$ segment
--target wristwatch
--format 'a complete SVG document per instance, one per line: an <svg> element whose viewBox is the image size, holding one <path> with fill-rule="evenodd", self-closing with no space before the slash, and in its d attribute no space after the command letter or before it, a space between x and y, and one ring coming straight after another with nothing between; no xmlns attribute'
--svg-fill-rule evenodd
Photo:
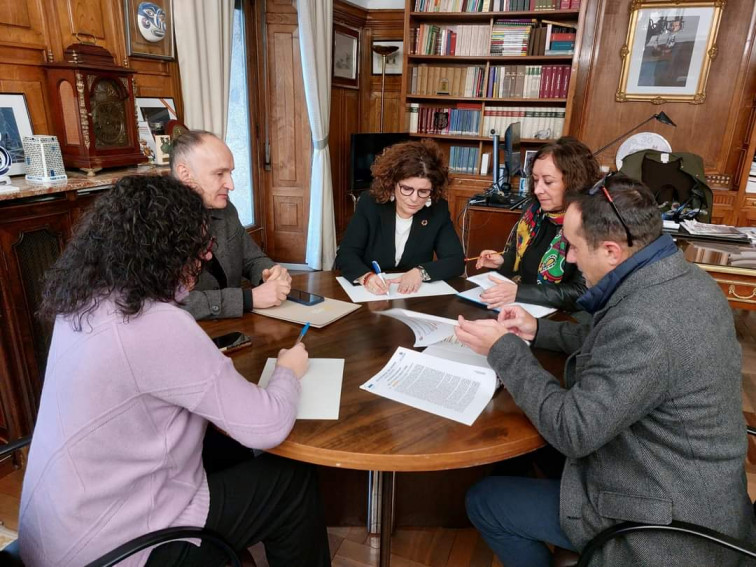
<svg viewBox="0 0 756 567"><path fill-rule="evenodd" d="M416 266L419 271L423 282L426 282L431 280L431 278L424 267L422 266Z"/></svg>

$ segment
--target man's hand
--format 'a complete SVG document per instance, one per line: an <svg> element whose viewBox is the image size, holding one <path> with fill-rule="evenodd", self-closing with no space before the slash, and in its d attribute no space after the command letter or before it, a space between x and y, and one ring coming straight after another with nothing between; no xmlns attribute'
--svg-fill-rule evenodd
<svg viewBox="0 0 756 567"><path fill-rule="evenodd" d="M276 365L292 370L297 378L301 378L306 373L309 363L309 356L304 344L301 342L290 349L281 349L279 352Z"/></svg>
<svg viewBox="0 0 756 567"><path fill-rule="evenodd" d="M473 321L469 321L458 315L458 325L455 329L455 335L463 344L469 347L479 354L487 356L491 348L496 341L508 332L505 326L497 320L488 319Z"/></svg>
<svg viewBox="0 0 756 567"><path fill-rule="evenodd" d="M490 250L484 250L480 252L477 262L476 260L476 269L484 268L490 268L495 269L502 265L504 260L502 255L498 251Z"/></svg>
<svg viewBox="0 0 756 567"><path fill-rule="evenodd" d="M513 282L502 280L493 276L489 276L489 280L496 283L496 285L482 292L479 298L487 304L489 309L498 308L514 302L516 297L518 286Z"/></svg>
<svg viewBox="0 0 756 567"><path fill-rule="evenodd" d="M283 280L290 284L291 282L291 277L288 270L277 264L269 269L264 269L262 273L262 278L263 282L267 282L273 280Z"/></svg>
<svg viewBox="0 0 756 567"><path fill-rule="evenodd" d="M416 292L422 283L422 276L420 270L416 268L414 268L403 274L400 278L391 280L390 283L398 285L398 292L403 294Z"/></svg>
<svg viewBox="0 0 756 567"><path fill-rule="evenodd" d="M252 289L252 302L253 308L265 308L280 305L286 298L291 289L290 281L279 279L272 279Z"/></svg>
<svg viewBox="0 0 756 567"><path fill-rule="evenodd" d="M525 340L532 341L535 337L538 328L537 319L520 306L511 305L502 307L498 317L498 320L508 332L512 333Z"/></svg>

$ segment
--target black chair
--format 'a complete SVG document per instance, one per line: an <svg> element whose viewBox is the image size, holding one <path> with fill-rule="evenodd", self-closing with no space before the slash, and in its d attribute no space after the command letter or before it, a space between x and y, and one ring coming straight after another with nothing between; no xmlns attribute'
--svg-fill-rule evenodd
<svg viewBox="0 0 756 567"><path fill-rule="evenodd" d="M660 525L629 522L623 522L610 527L596 535L585 547L579 556L574 552L556 548L554 554L554 567L588 567L596 552L605 544L615 538L635 533L650 532L670 532L686 534L692 537L708 541L715 545L723 547L756 560L756 547L750 542L743 541L706 527L680 521L673 521L669 524ZM756 428L749 425L746 430L749 435L756 435ZM754 502L754 514L756 514L756 502Z"/></svg>
<svg viewBox="0 0 756 567"><path fill-rule="evenodd" d="M143 550L153 546L178 540L195 539L212 543L223 551L232 567L243 567L239 556L233 548L222 536L208 529L197 527L171 527L152 532L135 538L123 544L96 560L88 564L87 567L110 567ZM0 551L0 567L24 567L19 552L18 539ZM13 457L15 452L31 443L31 435L7 444L0 449L0 461Z"/></svg>

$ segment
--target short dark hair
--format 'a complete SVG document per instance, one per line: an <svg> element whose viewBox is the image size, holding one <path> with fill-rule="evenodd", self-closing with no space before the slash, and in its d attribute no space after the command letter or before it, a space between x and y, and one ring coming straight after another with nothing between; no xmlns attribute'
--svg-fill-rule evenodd
<svg viewBox="0 0 756 567"><path fill-rule="evenodd" d="M201 145L205 141L206 137L211 137L219 139L214 133L203 130L190 130L183 133L172 141L172 145L169 163L172 175L176 178L177 174L176 167L178 163L187 159L197 146Z"/></svg>
<svg viewBox="0 0 756 567"><path fill-rule="evenodd" d="M600 166L589 148L576 138L565 136L553 142L540 147L531 161L528 176L529 187L534 188L532 173L533 166L537 160L552 156L555 164L562 174L566 195L577 192L594 184L601 176Z"/></svg>
<svg viewBox="0 0 756 567"><path fill-rule="evenodd" d="M434 202L446 197L447 189L449 182L449 173L444 154L440 147L434 141L426 139L421 141L412 141L395 144L389 147L379 156L375 160L371 168L373 179L370 191L378 203L386 203L394 193L395 186L399 181L413 177L426 178L430 180L432 187L431 198Z"/></svg>
<svg viewBox="0 0 756 567"><path fill-rule="evenodd" d="M202 258L210 246L209 215L200 196L189 187L169 176L125 176L109 191L98 198L76 229L73 237L54 265L46 274L39 315L51 319L58 315L72 315L75 329L81 330L81 321L96 309L101 300L113 294L117 308L125 318L138 314L147 300L166 302L173 301L181 284L198 276L202 268Z"/></svg>
<svg viewBox="0 0 756 567"><path fill-rule="evenodd" d="M663 226L661 214L653 194L649 188L641 182L620 173L608 175L600 181L605 186L633 237L633 245L632 250L637 251L653 241L661 235ZM590 187L578 193L567 196L567 205L575 204L580 210L582 219L581 235L592 248L597 248L602 241L626 242L627 236L624 228L603 192L599 190L590 195Z"/></svg>

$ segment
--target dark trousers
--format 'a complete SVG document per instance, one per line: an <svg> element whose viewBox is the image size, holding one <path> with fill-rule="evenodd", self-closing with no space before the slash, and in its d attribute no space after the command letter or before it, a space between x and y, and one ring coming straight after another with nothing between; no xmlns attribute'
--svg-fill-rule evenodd
<svg viewBox="0 0 756 567"><path fill-rule="evenodd" d="M210 496L210 508L205 527L219 533L236 549L240 551L260 541L264 543L270 567L324 567L330 565L330 554L315 470L314 466L266 454L255 457L252 451L216 431L210 426L204 442L203 461L207 474ZM183 567L225 565L225 556L213 544L203 543L200 547L184 542L173 542L153 549L146 566L151 567L178 565Z"/></svg>

